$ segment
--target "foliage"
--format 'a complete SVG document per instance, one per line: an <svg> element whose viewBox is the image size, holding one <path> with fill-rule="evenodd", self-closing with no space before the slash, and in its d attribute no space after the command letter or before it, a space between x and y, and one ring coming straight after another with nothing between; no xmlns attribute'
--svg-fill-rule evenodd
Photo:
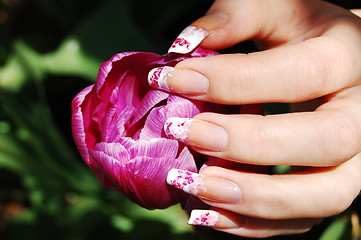
<svg viewBox="0 0 361 240"><path fill-rule="evenodd" d="M193 20L204 13L212 1L202 0L197 1L189 0L177 1L113 0L0 0L0 239L24 239L30 236L35 239L97 239L101 238L114 239L195 239L192 229L185 224L187 217L178 205L167 210L147 211L130 202L117 192L103 188L82 161L74 147L70 129L70 103L75 94L95 80L99 65L117 52L134 51L147 51L161 54L165 52L169 44L180 31ZM323 229L332 223L325 233L336 231L339 236L349 233L350 220L343 216L334 222L331 218Z"/></svg>

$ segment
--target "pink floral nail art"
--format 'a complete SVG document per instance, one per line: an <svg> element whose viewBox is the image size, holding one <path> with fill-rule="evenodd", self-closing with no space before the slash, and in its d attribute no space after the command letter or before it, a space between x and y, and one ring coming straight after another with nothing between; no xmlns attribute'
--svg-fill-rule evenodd
<svg viewBox="0 0 361 240"><path fill-rule="evenodd" d="M189 127L193 119L187 118L171 117L165 122L164 126L164 130L167 136L170 138L174 139L179 140L187 144L188 142L189 136L190 134Z"/></svg>
<svg viewBox="0 0 361 240"><path fill-rule="evenodd" d="M168 172L167 179L167 183L190 194L197 196L200 190L203 189L204 192L205 190L204 186L202 179L202 175L195 173L187 171L176 169L172 169Z"/></svg>
<svg viewBox="0 0 361 240"><path fill-rule="evenodd" d="M151 87L162 89L168 91L170 91L171 90L168 84L167 83L167 78L171 77L171 73L174 69L173 67L165 66L161 67L155 68L150 71L148 75L148 82Z"/></svg>
<svg viewBox="0 0 361 240"><path fill-rule="evenodd" d="M207 30L193 26L189 26L183 30L173 43L169 50L168 49L168 53L178 53L185 54L190 52L196 48L200 43L209 33Z"/></svg>
<svg viewBox="0 0 361 240"><path fill-rule="evenodd" d="M194 225L207 226L215 226L219 221L219 213L211 210L193 210L189 219L188 224Z"/></svg>

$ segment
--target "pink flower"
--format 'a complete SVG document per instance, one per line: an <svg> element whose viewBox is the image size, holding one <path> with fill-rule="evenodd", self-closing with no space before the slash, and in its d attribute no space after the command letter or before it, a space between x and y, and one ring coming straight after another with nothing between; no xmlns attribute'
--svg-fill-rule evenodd
<svg viewBox="0 0 361 240"><path fill-rule="evenodd" d="M102 64L95 84L86 88L77 95L72 103L73 112L72 125L74 138L79 151L85 161L105 187L110 187L117 190L125 195L134 202L148 209L164 208L182 201L187 197L183 192L170 187L166 183L166 174L173 168L197 172L196 162L188 147L175 140L166 138L163 128L165 121L171 117L179 117L190 118L204 111L209 104L190 100L148 87L147 78L148 72L154 68L164 66L173 66L184 58L209 56L217 54L209 50L197 49L189 55L165 55L161 56L152 53L130 52L117 54L108 61Z"/></svg>

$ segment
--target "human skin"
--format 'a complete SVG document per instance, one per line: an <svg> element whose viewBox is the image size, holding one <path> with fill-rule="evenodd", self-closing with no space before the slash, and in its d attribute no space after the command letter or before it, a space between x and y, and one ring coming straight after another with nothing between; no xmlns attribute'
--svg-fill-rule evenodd
<svg viewBox="0 0 361 240"><path fill-rule="evenodd" d="M323 1L309 0L216 0L206 15L190 24L197 29L207 30L208 34L199 46L210 49L223 49L246 40L254 40L261 50L250 54L228 54L196 59L188 59L178 63L166 81L168 88L189 98L223 104L246 104L276 102L298 104L297 111L286 114L264 116L254 115L224 115L212 113L202 113L193 118L187 129L189 133L185 142L201 153L207 155L216 162L223 161L254 165L293 165L294 172L281 175L271 175L218 166L209 166L201 169L199 181L190 193L211 206L212 213L218 213L218 220L206 225L224 232L247 237L264 237L305 232L322 219L342 212L348 208L361 190L361 20L357 15L361 10L349 11ZM316 104L311 110L302 108L311 101ZM174 175L169 177L169 184L174 184ZM203 225L199 221L190 223Z"/></svg>

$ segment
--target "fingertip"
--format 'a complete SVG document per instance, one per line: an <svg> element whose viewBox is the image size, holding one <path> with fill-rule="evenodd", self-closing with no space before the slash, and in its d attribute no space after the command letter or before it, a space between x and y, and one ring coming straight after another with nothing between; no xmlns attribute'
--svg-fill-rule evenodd
<svg viewBox="0 0 361 240"><path fill-rule="evenodd" d="M172 53L185 54L189 53L195 49L205 38L213 33L218 29L222 27L228 20L228 16L220 12L214 12L202 17L195 21L189 26L186 27L179 35L172 44L167 53Z"/></svg>

